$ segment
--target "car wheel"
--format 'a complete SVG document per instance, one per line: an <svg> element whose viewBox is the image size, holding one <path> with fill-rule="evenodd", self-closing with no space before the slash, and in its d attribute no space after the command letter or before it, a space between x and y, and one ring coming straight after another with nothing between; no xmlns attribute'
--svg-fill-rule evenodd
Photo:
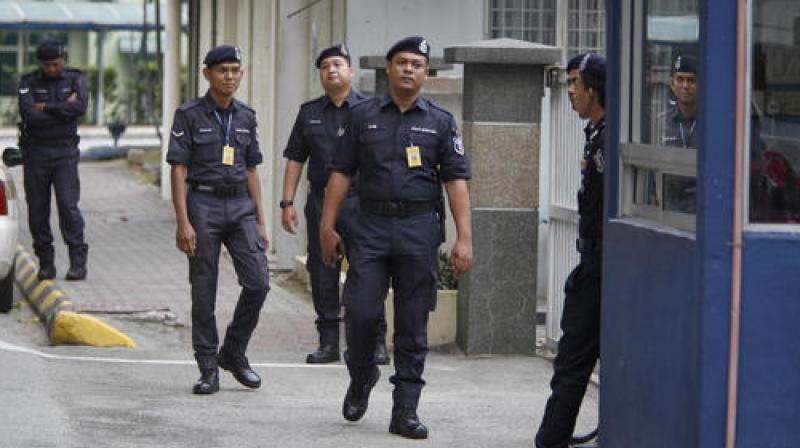
<svg viewBox="0 0 800 448"><path fill-rule="evenodd" d="M5 278L0 279L0 312L7 313L12 308L14 296L14 288L15 270L13 266L12 267Z"/></svg>

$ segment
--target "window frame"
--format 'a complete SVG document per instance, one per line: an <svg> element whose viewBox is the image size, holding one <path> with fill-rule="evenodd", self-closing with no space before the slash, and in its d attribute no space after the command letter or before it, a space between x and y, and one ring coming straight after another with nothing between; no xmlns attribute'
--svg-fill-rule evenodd
<svg viewBox="0 0 800 448"><path fill-rule="evenodd" d="M742 213L743 227L745 231L761 233L800 233L800 223L767 223L751 221L750 212L751 164L751 157L752 131L751 108L748 106L747 117L745 121L744 150L744 190L742 196L739 200L743 201ZM753 47L754 42L753 23L755 0L747 0L745 24L746 31L745 36L746 53L745 72L746 79L745 98L745 105L751 106L753 99L753 64L754 60Z"/></svg>
<svg viewBox="0 0 800 448"><path fill-rule="evenodd" d="M618 219L627 219L652 225L693 233L696 229L696 213L690 214L664 209L663 174L696 177L697 159L697 148L685 148L661 145L654 143L641 143L642 123L633 118L642 116L643 106L641 102L634 99L643 97L643 60L645 40L645 6L643 1L625 0L622 9L622 23L633 23L623 33L621 53L621 85L631 87L620 89L620 157L619 164L620 172L618 190ZM656 194L661 200L658 205L643 204L634 202L635 176L637 169L654 170L656 182Z"/></svg>

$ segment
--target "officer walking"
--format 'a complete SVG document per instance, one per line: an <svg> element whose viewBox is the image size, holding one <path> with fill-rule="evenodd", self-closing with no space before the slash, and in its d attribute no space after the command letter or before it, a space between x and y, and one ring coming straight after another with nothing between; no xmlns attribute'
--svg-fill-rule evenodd
<svg viewBox="0 0 800 448"><path fill-rule="evenodd" d="M281 202L283 229L294 235L298 224L298 216L293 204L304 163L309 159L308 178L310 185L305 207L307 224L308 256L306 265L311 281L312 298L317 315L316 324L319 335L319 348L307 356L306 362L312 364L335 362L340 359L339 348L339 279L341 263L338 259L333 267L323 264L320 249L319 228L325 189L330 172L330 163L339 139L344 133L345 121L351 107L366 99L351 87L352 73L350 54L344 44L338 44L323 50L316 59L316 65L325 94L302 105L297 117L284 154L287 160L284 176L283 198ZM358 206L352 185L343 205L343 212L336 222L337 231L347 240L346 219L353 217ZM386 322L382 315L379 319L375 358L378 364L388 364L388 356L385 343ZM350 247L348 240L344 247Z"/></svg>
<svg viewBox="0 0 800 448"><path fill-rule="evenodd" d="M221 45L209 51L204 60L203 75L210 84L206 96L185 103L176 111L166 161L171 164L172 197L177 219L176 246L188 256L192 301L192 345L201 376L192 389L195 394L211 394L219 390L218 366L231 372L237 381L250 388L260 388L261 378L251 369L245 353L250 337L258 322L259 314L269 289L268 267L265 253L268 243L262 206L259 177L255 166L263 162L259 147L255 111L233 97L244 74L239 47ZM220 245L225 245L231 255L242 290L219 353L215 311Z"/></svg>
<svg viewBox="0 0 800 448"><path fill-rule="evenodd" d="M467 181L470 176L469 165L457 126L451 114L419 95L427 76L430 48L425 38L416 36L400 40L387 52L388 93L352 106L351 118L341 145L333 157L332 170L327 187L320 230L324 262L332 264L342 256L342 240L335 227L336 217L346 196L352 177L358 172L358 195L360 211L350 225L350 264L344 293L347 351L346 361L351 377L342 410L346 420L357 421L366 413L370 393L380 375L374 356L376 326L390 279L394 292L394 351L395 373L390 380L394 384L392 416L389 431L407 438L427 438L428 430L419 420L416 411L424 382L422 376L427 350L427 324L429 312L436 306L437 256L438 246L443 240L443 210L442 182L446 187L458 235L450 256L455 275L459 276L470 269L472 262L471 218Z"/></svg>
<svg viewBox="0 0 800 448"><path fill-rule="evenodd" d="M605 59L597 54L587 53L575 57L568 62L567 69L568 94L573 107L581 119L590 120L584 131L586 136L581 165L582 181L578 195L579 229L579 239L575 242L580 255L580 263L569 275L565 284L565 296L561 326L563 334L558 343L558 352L554 362L554 372L551 382L552 393L546 405L545 412L535 442L537 448L566 448L572 436L581 403L592 372L599 357L601 288L601 275L604 174L605 164Z"/></svg>
<svg viewBox="0 0 800 448"><path fill-rule="evenodd" d="M88 247L84 238L84 221L78 206L80 195L80 184L78 172L79 153L77 127L78 121L86 112L88 95L86 79L81 71L65 66L63 45L56 39L44 39L36 50L39 68L21 77L18 99L23 128L20 141L23 154L24 172L24 184L28 209L28 219L35 252L39 260L38 279L53 279L56 275L54 260L53 236L50 225L51 187L55 192L61 233L69 251L70 267L66 275L66 280L82 280L86 278Z"/></svg>

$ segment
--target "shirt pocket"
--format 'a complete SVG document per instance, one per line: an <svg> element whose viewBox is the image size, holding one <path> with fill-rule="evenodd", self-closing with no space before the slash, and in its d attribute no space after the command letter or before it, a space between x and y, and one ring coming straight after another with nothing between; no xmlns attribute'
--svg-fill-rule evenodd
<svg viewBox="0 0 800 448"><path fill-rule="evenodd" d="M421 166L409 168L415 177L427 182L438 183L439 179L437 167L439 163L439 155L438 150L441 144L441 142L438 135L434 134L412 131L409 135L409 146L418 146L422 162Z"/></svg>
<svg viewBox="0 0 800 448"><path fill-rule="evenodd" d="M434 134L413 131L409 133L409 146L415 146L419 147L421 157L422 157L423 164L422 168L430 169L438 165L439 157L438 150L441 144L441 142L438 135Z"/></svg>
<svg viewBox="0 0 800 448"><path fill-rule="evenodd" d="M372 125L366 125L361 127L358 137L358 146L361 150L363 159L368 163L381 165L392 160L392 153L396 146L389 131L384 125Z"/></svg>
<svg viewBox="0 0 800 448"><path fill-rule="evenodd" d="M50 101L50 97L48 89L44 88L34 88L33 93L34 101L38 103L45 103Z"/></svg>
<svg viewBox="0 0 800 448"><path fill-rule="evenodd" d="M73 92L72 86L65 83L61 83L57 88L56 96L59 101L66 101Z"/></svg>
<svg viewBox="0 0 800 448"><path fill-rule="evenodd" d="M217 136L215 132L208 132L202 133L196 131L192 136L193 149L192 153L195 160L207 162L212 161L222 161L222 143Z"/></svg>
<svg viewBox="0 0 800 448"><path fill-rule="evenodd" d="M305 144L308 145L309 149L312 153L319 148L324 147L334 140L329 140L324 125L320 123L321 124L311 124L305 127L303 134L305 140Z"/></svg>
<svg viewBox="0 0 800 448"><path fill-rule="evenodd" d="M233 144L235 153L235 157L234 164L244 166L246 160L246 156L248 152L253 138L250 133L244 132L235 132L234 135Z"/></svg>

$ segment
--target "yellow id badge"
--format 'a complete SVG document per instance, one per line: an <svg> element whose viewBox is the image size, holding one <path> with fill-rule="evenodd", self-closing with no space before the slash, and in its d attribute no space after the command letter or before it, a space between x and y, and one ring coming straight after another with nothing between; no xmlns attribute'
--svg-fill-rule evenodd
<svg viewBox="0 0 800 448"><path fill-rule="evenodd" d="M407 159L408 167L413 168L422 166L420 151L420 148L417 146L410 146L405 148L407 153Z"/></svg>
<svg viewBox="0 0 800 448"><path fill-rule="evenodd" d="M234 148L231 146L227 145L223 147L223 154L222 163L229 166L233 165L234 161Z"/></svg>

